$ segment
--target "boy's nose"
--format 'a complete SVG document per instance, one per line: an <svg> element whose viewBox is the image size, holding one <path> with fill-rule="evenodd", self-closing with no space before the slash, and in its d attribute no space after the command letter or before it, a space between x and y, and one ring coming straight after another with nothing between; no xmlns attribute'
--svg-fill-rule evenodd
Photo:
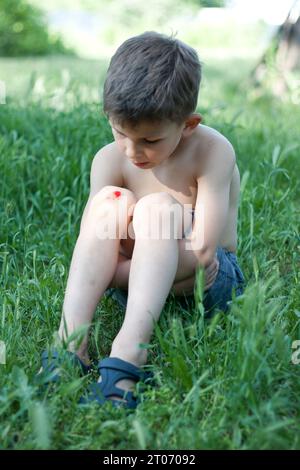
<svg viewBox="0 0 300 470"><path fill-rule="evenodd" d="M131 158L136 158L137 155L138 157L139 151L137 145L132 142L127 142L126 144L126 148L125 152L127 157L133 159Z"/></svg>

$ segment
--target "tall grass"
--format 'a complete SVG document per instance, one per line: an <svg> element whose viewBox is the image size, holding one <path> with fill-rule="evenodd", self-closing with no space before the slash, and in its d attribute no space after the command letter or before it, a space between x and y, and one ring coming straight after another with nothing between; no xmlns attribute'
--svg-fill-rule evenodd
<svg viewBox="0 0 300 470"><path fill-rule="evenodd" d="M257 99L247 87L247 82L223 75L215 98L204 90L202 113L207 124L217 128L230 139L236 150L241 176L241 194L239 228L239 257L248 285L243 296L233 300L230 315L217 314L210 322L204 321L200 304L190 311L180 308L171 297L167 303L155 332L149 353L149 362L156 375L157 386L145 392L143 401L133 415L107 406L91 405L83 410L77 403L89 379L79 379L71 369L60 385L51 393L41 396L33 380L40 365L40 353L52 339L59 324L65 286L72 252L78 233L81 214L88 196L90 163L96 151L111 140L110 130L97 104L77 99L76 88L68 88L73 98L65 110L26 95L22 106L12 96L0 109L0 208L1 311L0 322L0 339L6 343L7 352L6 365L0 365L0 449L138 449L300 449L299 421L300 365L292 363L292 341L300 339L299 310L299 155L300 150L297 124L300 112L296 106L279 102L266 94ZM91 335L91 355L97 359L109 354L111 342L122 323L122 313L111 299L103 299L98 306Z"/></svg>

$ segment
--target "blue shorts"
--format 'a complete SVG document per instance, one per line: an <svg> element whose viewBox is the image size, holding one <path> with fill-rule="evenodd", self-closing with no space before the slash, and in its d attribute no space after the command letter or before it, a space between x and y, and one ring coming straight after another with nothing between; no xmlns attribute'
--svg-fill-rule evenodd
<svg viewBox="0 0 300 470"><path fill-rule="evenodd" d="M219 263L219 270L215 282L204 294L203 304L205 309L205 317L207 318L211 317L216 307L224 312L227 312L229 308L228 302L232 301L232 294L234 290L237 297L242 294L244 289L245 281L243 274L238 264L236 255L232 252L228 251L221 247L218 247L216 252ZM115 288L111 288L106 291L105 296L107 297L111 297L117 301L122 308L126 308L127 300L127 291ZM177 302L181 304L182 307L192 307L194 304L194 295L190 295L188 296L179 296L175 297Z"/></svg>
<svg viewBox="0 0 300 470"><path fill-rule="evenodd" d="M232 292L235 291L236 296L242 295L245 283L245 279L240 267L239 267L236 254L227 250L222 247L218 247L216 252L219 263L219 269L216 280L209 290L204 292L203 304L205 309L205 316L210 317L216 307L217 308L227 313L229 307L228 302L232 300ZM194 295L177 297L182 306L189 304L190 307L194 300ZM195 210L193 208L192 213L192 222L194 219L194 214Z"/></svg>
<svg viewBox="0 0 300 470"><path fill-rule="evenodd" d="M210 318L216 308L220 309L224 312L227 312L229 308L229 303L232 299L233 291L236 297L242 294L245 286L245 279L237 260L237 257L235 253L229 251L222 247L218 247L216 253L219 263L219 270L214 284L206 291L204 293L203 303L205 311L205 317ZM106 296L114 298L123 308L126 308L127 300L127 291L114 288L106 290ZM192 307L194 304L194 295L189 295L187 296L176 296L176 301L184 307ZM192 222L194 219L194 208L192 211Z"/></svg>
<svg viewBox="0 0 300 470"><path fill-rule="evenodd" d="M219 270L215 282L204 294L203 304L206 312L206 316L210 316L216 307L217 308L227 313L229 307L228 302L232 301L232 295L234 290L236 296L242 295L245 284L245 279L237 260L236 254L218 246L217 251L217 256L219 263Z"/></svg>
<svg viewBox="0 0 300 470"><path fill-rule="evenodd" d="M203 304L205 311L205 317L210 318L216 308L221 310L226 313L229 308L228 302L232 301L233 291L235 292L235 296L239 296L243 293L245 282L244 276L238 264L236 254L221 247L218 247L216 252L219 263L219 270L215 282L208 290L204 292ZM188 296L180 296L176 298L183 307L192 307L194 304L194 295L190 295Z"/></svg>

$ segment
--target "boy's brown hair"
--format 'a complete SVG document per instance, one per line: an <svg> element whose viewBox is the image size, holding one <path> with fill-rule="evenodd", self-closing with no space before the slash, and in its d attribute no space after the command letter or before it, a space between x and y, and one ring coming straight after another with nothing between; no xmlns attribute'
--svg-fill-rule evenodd
<svg viewBox="0 0 300 470"><path fill-rule="evenodd" d="M146 32L138 36L126 40L117 50L110 62L104 87L103 106L105 114L121 125L128 124L135 126L140 120L155 121L169 120L181 124L189 114L195 111L197 104L198 94L201 78L201 65L197 54L195 50L177 39L154 32Z"/></svg>

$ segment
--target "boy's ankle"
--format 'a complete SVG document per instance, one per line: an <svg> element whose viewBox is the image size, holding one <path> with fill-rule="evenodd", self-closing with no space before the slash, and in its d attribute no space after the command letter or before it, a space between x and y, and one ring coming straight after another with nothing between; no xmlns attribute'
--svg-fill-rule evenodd
<svg viewBox="0 0 300 470"><path fill-rule="evenodd" d="M86 340L85 339L83 340L78 349L78 344L76 348L76 346L75 342L72 342L68 343L64 334L59 330L58 333L58 340L62 348L67 350L77 355L80 360L86 365L88 366L92 363L91 362L88 352L88 345Z"/></svg>
<svg viewBox="0 0 300 470"><path fill-rule="evenodd" d="M91 361L88 355L84 355L84 356L77 353L76 354L79 358L84 364L84 365L89 366L91 365Z"/></svg>
<svg viewBox="0 0 300 470"><path fill-rule="evenodd" d="M138 349L126 348L124 347L122 348L117 345L113 345L111 350L110 357L115 357L121 359L134 365L138 367L140 367L146 364L147 360L147 354L148 356L147 350L143 349Z"/></svg>

